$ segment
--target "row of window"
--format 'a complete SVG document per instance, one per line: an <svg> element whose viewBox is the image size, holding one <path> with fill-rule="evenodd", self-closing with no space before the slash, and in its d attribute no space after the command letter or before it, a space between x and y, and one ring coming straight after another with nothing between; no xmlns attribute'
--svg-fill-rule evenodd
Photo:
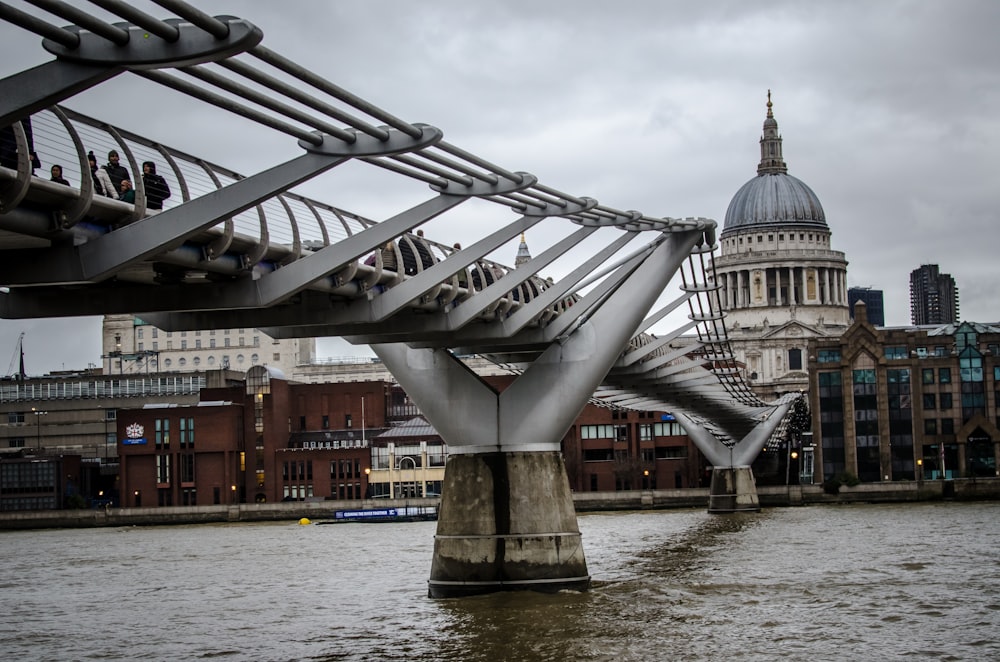
<svg viewBox="0 0 1000 662"><path fill-rule="evenodd" d="M142 339L144 336L145 327L141 326L137 326L135 330L137 339ZM156 327L150 327L150 334L152 338L158 338L160 330ZM237 329L235 331L241 335L248 332L252 333L254 329ZM187 336L188 331L180 331L176 334L182 338ZM215 336L217 332L215 329L211 329L206 332L210 336ZM222 330L223 335L230 335L234 330L230 329ZM197 337L202 335L202 330L196 330L191 333ZM166 331L165 335L169 338L173 337L174 332ZM258 336L253 336L257 340Z"/></svg>
<svg viewBox="0 0 1000 662"><path fill-rule="evenodd" d="M159 351L159 342L154 340L151 344L152 351ZM196 339L193 349L202 349L202 340ZM143 341L137 341L137 351L144 351L145 349ZM189 349L186 339L180 342L180 349L185 350ZM167 341L165 349L169 351L174 349L174 345L172 341ZM208 348L212 349L216 348L216 341L213 337L209 342ZM223 346L227 348L232 346L229 338L225 338ZM254 337L253 347L259 347L259 337ZM241 337L237 346L245 346L245 339Z"/></svg>
<svg viewBox="0 0 1000 662"><path fill-rule="evenodd" d="M928 435L943 434L954 434L954 419L950 418L944 418L940 419L924 419L924 433Z"/></svg>
<svg viewBox="0 0 1000 662"><path fill-rule="evenodd" d="M798 241L806 241L806 236L811 243L814 239L813 233L798 233ZM747 245L754 243L754 235L738 238L738 243L742 245L745 237ZM765 243L764 234L757 234L756 239L757 243L761 244ZM767 235L767 241L772 243L775 241L773 232ZM777 234L779 243L785 241L785 234L781 233ZM789 241L795 241L795 233L789 233ZM816 239L821 241L825 238L824 235L816 235Z"/></svg>
<svg viewBox="0 0 1000 662"><path fill-rule="evenodd" d="M194 418L188 417L183 417L179 419L179 443L181 449L193 449L195 442L195 431ZM154 442L156 449L169 449L170 443L170 419L154 419Z"/></svg>
<svg viewBox="0 0 1000 662"><path fill-rule="evenodd" d="M180 476L180 482L183 484L195 483L195 455L192 453L185 453L178 456L178 461ZM167 454L158 454L156 457L156 483L161 486L171 484L171 455Z"/></svg>
<svg viewBox="0 0 1000 662"><path fill-rule="evenodd" d="M655 460L674 459L683 459L688 457L688 451L686 446L674 446L670 447L660 447L653 449L641 449L640 458L643 462L651 462ZM627 462L631 459L627 451L614 451L610 449L592 449L583 451L583 461L588 462Z"/></svg>
<svg viewBox="0 0 1000 662"><path fill-rule="evenodd" d="M12 462L0 464L0 494L44 492L54 491L57 485L56 472L57 466L55 462Z"/></svg>
<svg viewBox="0 0 1000 662"><path fill-rule="evenodd" d="M197 394L206 384L206 377L199 375L156 377L142 376L97 380L45 382L28 383L18 382L5 382L0 385L0 402L21 402L60 399L106 398L117 398L133 396L164 395L162 396Z"/></svg>
<svg viewBox="0 0 1000 662"><path fill-rule="evenodd" d="M614 439L620 441L629 440L629 425L624 425L603 424L601 425L580 425L580 439ZM682 436L686 433L678 422L660 422L649 424L639 424L639 436L641 441L649 441L655 437L670 436Z"/></svg>

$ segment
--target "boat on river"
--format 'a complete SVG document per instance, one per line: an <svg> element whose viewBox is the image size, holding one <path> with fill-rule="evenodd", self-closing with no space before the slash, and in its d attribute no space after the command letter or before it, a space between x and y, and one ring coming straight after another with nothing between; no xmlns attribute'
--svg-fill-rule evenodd
<svg viewBox="0 0 1000 662"><path fill-rule="evenodd" d="M328 524L346 522L401 522L424 521L436 521L438 515L436 506L405 506L401 507L343 510L334 511L334 520L316 522L319 524Z"/></svg>

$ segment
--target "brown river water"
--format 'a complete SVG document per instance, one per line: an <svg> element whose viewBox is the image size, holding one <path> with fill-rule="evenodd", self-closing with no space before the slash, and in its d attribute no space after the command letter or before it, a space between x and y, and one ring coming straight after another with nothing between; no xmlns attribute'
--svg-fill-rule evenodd
<svg viewBox="0 0 1000 662"><path fill-rule="evenodd" d="M435 522L301 526L297 522L1 532L0 537L0 660L297 660L886 660L1000 660L1000 503L938 503L767 509L763 513L718 516L699 510L593 513L578 517L594 587L587 593L503 593L463 599L432 600L426 596Z"/></svg>

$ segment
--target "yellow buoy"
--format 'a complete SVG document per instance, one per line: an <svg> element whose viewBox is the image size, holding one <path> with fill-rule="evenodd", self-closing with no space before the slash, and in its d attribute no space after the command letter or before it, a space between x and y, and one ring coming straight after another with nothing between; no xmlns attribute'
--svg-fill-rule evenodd
<svg viewBox="0 0 1000 662"><path fill-rule="evenodd" d="M299 525L310 525L311 521L307 518L304 517L299 520Z"/></svg>

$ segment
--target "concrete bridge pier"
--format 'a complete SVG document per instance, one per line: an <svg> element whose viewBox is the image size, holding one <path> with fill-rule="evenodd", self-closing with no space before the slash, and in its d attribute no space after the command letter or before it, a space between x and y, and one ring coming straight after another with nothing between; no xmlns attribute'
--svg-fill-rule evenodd
<svg viewBox="0 0 1000 662"><path fill-rule="evenodd" d="M754 477L750 466L715 466L712 472L708 511L710 513L759 512L760 508Z"/></svg>
<svg viewBox="0 0 1000 662"><path fill-rule="evenodd" d="M567 589L580 591L589 589L590 581L565 468L560 452L498 452L454 455L448 460L427 595L433 598L456 597L506 590L528 590L551 592Z"/></svg>

